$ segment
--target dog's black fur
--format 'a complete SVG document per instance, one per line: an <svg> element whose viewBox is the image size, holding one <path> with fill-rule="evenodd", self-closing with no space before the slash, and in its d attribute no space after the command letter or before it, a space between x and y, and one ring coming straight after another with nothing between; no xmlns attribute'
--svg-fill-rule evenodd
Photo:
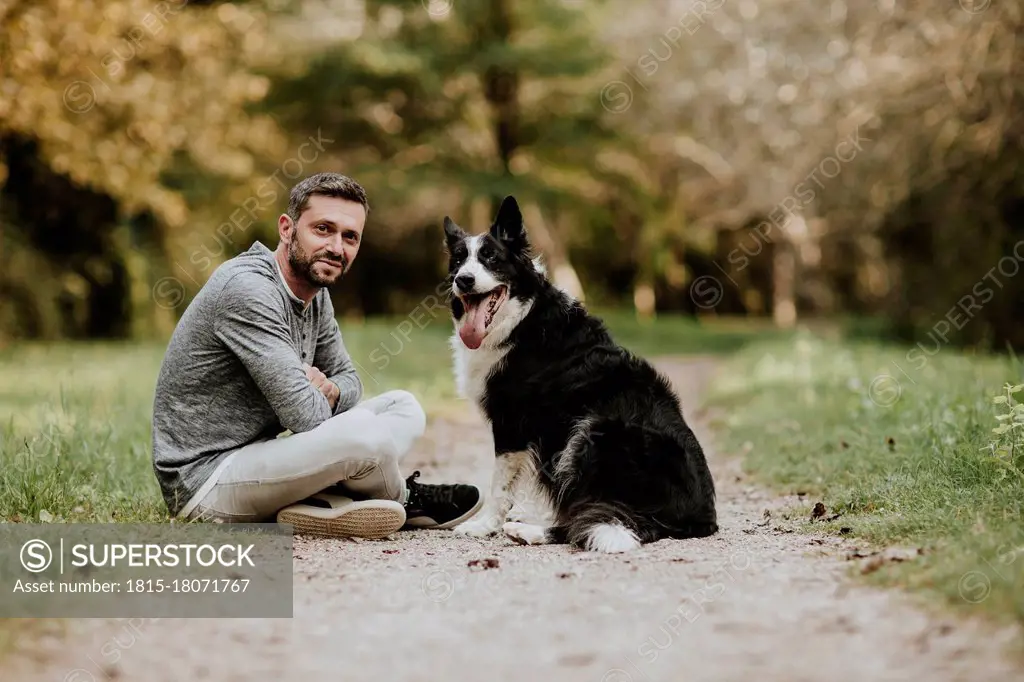
<svg viewBox="0 0 1024 682"><path fill-rule="evenodd" d="M547 279L532 262L521 213L513 197L506 197L485 240L493 257L479 260L495 278L509 286L509 298L533 302L531 309L503 342L509 348L504 360L488 377L480 406L492 425L496 456L527 449L534 453L540 486L550 497L555 511L555 524L547 529L547 541L584 546L590 529L597 524L620 522L642 542L708 536L717 532L715 486L700 444L683 416L680 403L668 380L646 361L616 344L603 323ZM466 258L461 242L468 236L446 217L445 222L450 280ZM572 466L561 470L557 464L580 419L592 420L579 439ZM453 295L451 306L456 324L465 310L459 297Z"/></svg>

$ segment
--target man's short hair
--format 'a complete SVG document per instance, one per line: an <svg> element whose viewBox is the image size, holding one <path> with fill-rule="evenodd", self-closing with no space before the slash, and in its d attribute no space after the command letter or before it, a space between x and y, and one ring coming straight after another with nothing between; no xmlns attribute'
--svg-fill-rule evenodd
<svg viewBox="0 0 1024 682"><path fill-rule="evenodd" d="M366 212L370 212L365 189L358 183L349 177L337 173L323 172L308 177L299 182L291 189L287 213L292 220L297 222L302 213L308 206L309 198L314 195L319 195L345 199L361 204Z"/></svg>

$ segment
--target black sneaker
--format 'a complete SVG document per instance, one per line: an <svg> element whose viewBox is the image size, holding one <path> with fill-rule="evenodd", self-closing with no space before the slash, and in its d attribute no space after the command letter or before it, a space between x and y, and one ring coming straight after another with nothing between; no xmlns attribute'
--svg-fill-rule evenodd
<svg viewBox="0 0 1024 682"><path fill-rule="evenodd" d="M405 528L434 529L449 529L468 519L478 512L483 503L483 496L476 486L465 484L443 484L439 485L418 483L416 479L420 476L420 471L415 471L406 481L410 496L405 506L406 514Z"/></svg>

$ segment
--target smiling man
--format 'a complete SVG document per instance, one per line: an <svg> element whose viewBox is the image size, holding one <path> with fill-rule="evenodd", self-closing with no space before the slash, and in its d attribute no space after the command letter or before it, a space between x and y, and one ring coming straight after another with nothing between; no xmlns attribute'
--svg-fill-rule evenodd
<svg viewBox="0 0 1024 682"><path fill-rule="evenodd" d="M288 209L278 220L279 243L274 251L259 243L220 266L185 311L172 336L158 377L153 414L153 465L170 513L181 518L251 523L278 520L306 533L377 538L402 528L451 528L476 513L483 502L478 488L465 484L431 485L418 482L419 471L403 480L398 464L425 429L425 414L414 397L406 391L391 391L362 401L362 385L342 338L327 287L344 277L359 251L368 210L365 191L357 182L339 174L323 173L305 179L292 189Z"/></svg>

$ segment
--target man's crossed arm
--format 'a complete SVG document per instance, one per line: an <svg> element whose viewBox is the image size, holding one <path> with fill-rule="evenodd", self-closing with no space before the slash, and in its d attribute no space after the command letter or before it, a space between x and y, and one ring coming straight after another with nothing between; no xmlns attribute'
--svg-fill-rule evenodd
<svg viewBox="0 0 1024 682"><path fill-rule="evenodd" d="M312 367L299 358L292 344L290 327L278 309L281 304L265 288L265 282L256 274L242 273L232 278L222 291L214 324L215 334L241 361L277 415L283 427L295 433L311 430L332 416L345 411L359 402L362 396L362 384L343 344L330 302L323 310Z"/></svg>
<svg viewBox="0 0 1024 682"><path fill-rule="evenodd" d="M355 366L344 345L330 297L326 295L324 308L321 313L313 367L324 375L325 380L338 388L338 396L335 402L330 403L335 415L346 411L357 404L362 399L363 387ZM315 374L310 378L311 382L316 378Z"/></svg>
<svg viewBox="0 0 1024 682"><path fill-rule="evenodd" d="M310 380L311 384L326 397L331 408L335 411L340 395L340 390L337 385L327 378L327 376L315 366L304 364L303 367L306 373L306 377Z"/></svg>

